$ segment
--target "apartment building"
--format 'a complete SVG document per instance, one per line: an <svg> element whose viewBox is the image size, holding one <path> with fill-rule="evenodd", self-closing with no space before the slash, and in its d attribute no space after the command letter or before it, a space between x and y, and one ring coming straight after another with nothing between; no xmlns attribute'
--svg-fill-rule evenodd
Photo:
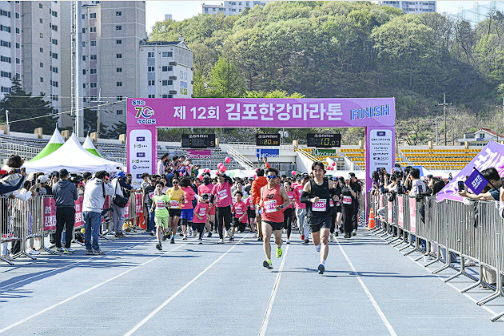
<svg viewBox="0 0 504 336"><path fill-rule="evenodd" d="M270 1L224 1L221 5L217 5L203 4L202 7L202 14L218 14L222 13L227 16L228 15L237 15L241 13L246 8L251 8L257 5L264 6Z"/></svg>
<svg viewBox="0 0 504 336"><path fill-rule="evenodd" d="M379 5L385 5L395 7L403 10L407 14L417 14L427 12L436 12L436 1L379 1Z"/></svg>

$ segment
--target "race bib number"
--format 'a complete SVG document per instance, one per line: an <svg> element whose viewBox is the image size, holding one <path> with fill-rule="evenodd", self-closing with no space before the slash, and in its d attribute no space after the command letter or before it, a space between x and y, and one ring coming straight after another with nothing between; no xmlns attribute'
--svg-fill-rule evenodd
<svg viewBox="0 0 504 336"><path fill-rule="evenodd" d="M171 200L170 203L171 208L179 208L179 201L173 200Z"/></svg>
<svg viewBox="0 0 504 336"><path fill-rule="evenodd" d="M156 208L161 210L162 208L163 210L166 206L166 205L164 201L157 201L156 204Z"/></svg>
<svg viewBox="0 0 504 336"><path fill-rule="evenodd" d="M200 208L199 211L199 215L200 217L204 217L206 214L206 208Z"/></svg>
<svg viewBox="0 0 504 336"><path fill-rule="evenodd" d="M312 204L312 211L319 211L321 212L326 211L326 206L327 202L326 199L319 199L319 201L315 203Z"/></svg>
<svg viewBox="0 0 504 336"><path fill-rule="evenodd" d="M228 194L226 189L219 191L218 194L218 199L221 200L222 200L228 197Z"/></svg>
<svg viewBox="0 0 504 336"><path fill-rule="evenodd" d="M243 209L241 207L237 207L236 209L235 207L235 211L236 215L242 215L243 213Z"/></svg>
<svg viewBox="0 0 504 336"><path fill-rule="evenodd" d="M277 203L276 200L273 200L269 201L265 201L264 204L265 213L270 213L275 212L277 211L276 207Z"/></svg>
<svg viewBox="0 0 504 336"><path fill-rule="evenodd" d="M330 207L334 207L334 203L333 199L330 199L329 201Z"/></svg>
<svg viewBox="0 0 504 336"><path fill-rule="evenodd" d="M343 204L349 205L352 204L352 198L349 196L343 196Z"/></svg>
<svg viewBox="0 0 504 336"><path fill-rule="evenodd" d="M294 203L294 198L295 200L294 196L290 195L288 196L292 204L293 201Z"/></svg>
<svg viewBox="0 0 504 336"><path fill-rule="evenodd" d="M148 194L149 198L151 198L151 200L154 195L154 192L153 192Z"/></svg>

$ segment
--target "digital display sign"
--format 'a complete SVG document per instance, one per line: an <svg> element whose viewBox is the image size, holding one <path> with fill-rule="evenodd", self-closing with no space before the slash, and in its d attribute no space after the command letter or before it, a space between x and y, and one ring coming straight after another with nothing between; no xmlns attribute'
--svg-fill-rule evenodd
<svg viewBox="0 0 504 336"><path fill-rule="evenodd" d="M182 138L181 142L183 148L200 148L215 147L215 134L182 134Z"/></svg>
<svg viewBox="0 0 504 336"><path fill-rule="evenodd" d="M256 134L256 145L259 146L280 146L280 134L278 133L274 133L272 134Z"/></svg>
<svg viewBox="0 0 504 336"><path fill-rule="evenodd" d="M340 147L341 145L341 134L318 134L320 133L315 134L309 133L311 134L307 134L307 146L310 147L329 148L336 147Z"/></svg>

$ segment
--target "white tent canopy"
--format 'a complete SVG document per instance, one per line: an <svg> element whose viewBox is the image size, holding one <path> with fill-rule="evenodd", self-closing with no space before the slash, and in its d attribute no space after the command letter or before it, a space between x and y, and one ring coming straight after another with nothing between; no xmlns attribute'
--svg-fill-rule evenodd
<svg viewBox="0 0 504 336"><path fill-rule="evenodd" d="M33 162L28 162L23 165L28 173L41 171L47 173L65 168L71 173L88 172L94 172L102 170L113 172L124 169L123 164L101 158L89 152L82 147L74 133L66 142L64 145L49 155Z"/></svg>

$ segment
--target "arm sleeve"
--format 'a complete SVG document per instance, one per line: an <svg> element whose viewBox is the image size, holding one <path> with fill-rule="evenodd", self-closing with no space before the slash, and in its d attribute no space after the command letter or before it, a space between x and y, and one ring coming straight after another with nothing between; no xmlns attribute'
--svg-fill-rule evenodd
<svg viewBox="0 0 504 336"><path fill-rule="evenodd" d="M15 186L11 186L0 183L0 194L8 193L17 190L21 189L22 186L24 181L24 176L22 176L19 180L17 184Z"/></svg>
<svg viewBox="0 0 504 336"><path fill-rule="evenodd" d="M303 190L300 200L301 203L305 203L307 204L312 202L310 202L309 193L305 191L304 191Z"/></svg>

